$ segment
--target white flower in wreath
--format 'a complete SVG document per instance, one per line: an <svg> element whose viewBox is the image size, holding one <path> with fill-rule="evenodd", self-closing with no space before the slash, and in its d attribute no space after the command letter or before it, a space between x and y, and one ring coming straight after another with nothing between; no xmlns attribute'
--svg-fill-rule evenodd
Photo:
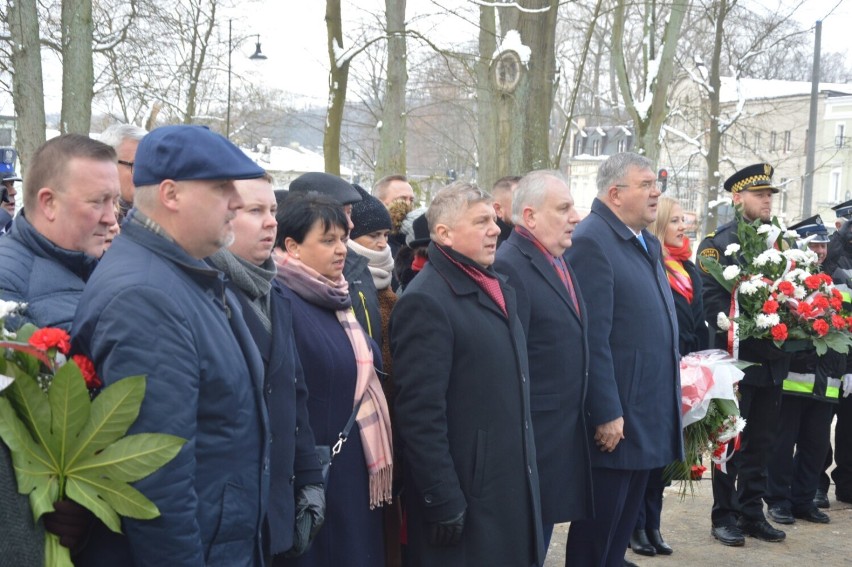
<svg viewBox="0 0 852 567"><path fill-rule="evenodd" d="M19 303L17 302L0 300L0 319L4 319L9 315L13 314L22 310L26 307L27 303Z"/></svg>
<svg viewBox="0 0 852 567"><path fill-rule="evenodd" d="M740 267L736 265L732 265L726 267L723 271L722 276L727 280L734 280L741 272Z"/></svg>
<svg viewBox="0 0 852 567"><path fill-rule="evenodd" d="M720 330L725 331L730 330L731 322L724 312L719 312L717 316L717 326Z"/></svg>
<svg viewBox="0 0 852 567"><path fill-rule="evenodd" d="M760 254L754 259L753 264L758 267L762 267L769 263L776 264L783 262L784 258L778 250L773 248L766 250Z"/></svg>
<svg viewBox="0 0 852 567"><path fill-rule="evenodd" d="M764 224L759 227L758 226L757 233L760 234L765 234L769 233L772 229L772 225L766 224Z"/></svg>
<svg viewBox="0 0 852 567"><path fill-rule="evenodd" d="M786 229L783 234L784 239L797 239L799 238L799 234L794 230L788 229Z"/></svg>
<svg viewBox="0 0 852 567"><path fill-rule="evenodd" d="M801 286L797 286L794 288L794 292L793 297L798 300L801 300L805 298L807 294L806 290L802 287Z"/></svg>
<svg viewBox="0 0 852 567"><path fill-rule="evenodd" d="M752 295L757 292L759 288L753 281L748 280L741 283L739 287L739 293L747 296Z"/></svg>
<svg viewBox="0 0 852 567"><path fill-rule="evenodd" d="M755 323L757 327L763 329L767 329L772 327L780 323L780 317L776 314L768 314L760 313L755 318Z"/></svg>
<svg viewBox="0 0 852 567"><path fill-rule="evenodd" d="M739 244L735 243L732 243L727 246L724 253L726 256L730 256L734 255L738 252L739 252L741 248Z"/></svg>
<svg viewBox="0 0 852 567"><path fill-rule="evenodd" d="M787 273L784 277L784 280L794 283L798 281L801 282L810 275L807 271L797 268Z"/></svg>
<svg viewBox="0 0 852 567"><path fill-rule="evenodd" d="M782 255L789 260L799 263L809 263L809 257L807 253L803 250L792 248L782 252Z"/></svg>

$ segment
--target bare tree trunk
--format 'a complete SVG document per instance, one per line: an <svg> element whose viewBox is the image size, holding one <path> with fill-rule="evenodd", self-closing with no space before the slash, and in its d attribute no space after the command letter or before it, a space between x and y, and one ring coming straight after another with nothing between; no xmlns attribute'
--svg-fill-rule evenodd
<svg viewBox="0 0 852 567"><path fill-rule="evenodd" d="M406 117L405 96L408 78L407 71L407 55L405 31L405 22L406 0L385 0L388 38L386 91L382 115L382 126L380 132L380 143L375 173L377 179L391 174L406 174Z"/></svg>
<svg viewBox="0 0 852 567"><path fill-rule="evenodd" d="M550 8L544 12L523 11L519 16L518 27L523 43L531 49L529 65L529 80L519 86L518 100L525 115L524 129L514 131L514 136L524 141L521 168L522 172L550 167L549 133L551 112L553 108L556 72L554 47L558 9L558 3L550 0L528 0L523 3L525 7L535 10Z"/></svg>
<svg viewBox="0 0 852 567"><path fill-rule="evenodd" d="M634 150L645 155L653 161L658 159L660 148L660 133L668 111L667 99L668 89L673 76L674 59L677 42L690 0L674 0L671 6L671 12L664 32L661 51L657 54L654 50L653 36L654 30L652 25L645 25L646 34L644 42L643 73L641 98L638 102L635 94L629 83L623 47L626 4L625 0L619 0L616 6L613 25L612 56L618 79L619 88L627 110L634 123L636 145ZM654 19L653 6L650 6L651 13L645 13L646 22ZM652 60L658 61L657 65L650 64Z"/></svg>
<svg viewBox="0 0 852 567"><path fill-rule="evenodd" d="M62 133L72 133L88 134L91 126L91 109L94 85L92 0L63 0L61 9L62 63L63 72L60 129Z"/></svg>
<svg viewBox="0 0 852 567"><path fill-rule="evenodd" d="M336 51L343 52L341 8L341 0L327 0L326 7L327 44L330 63L329 90L328 108L323 141L325 168L326 172L335 175L340 175L340 146L341 128L346 97L350 58L337 57Z"/></svg>
<svg viewBox="0 0 852 567"><path fill-rule="evenodd" d="M17 151L23 166L28 166L36 150L44 143L46 126L45 119L43 82L40 50L37 0L7 0L8 17L11 40L11 62L13 69L13 93L14 107L17 118L16 125Z"/></svg>
<svg viewBox="0 0 852 567"><path fill-rule="evenodd" d="M724 33L725 21L729 8L727 0L720 0L718 4L715 25L714 42L708 80L711 88L708 94L709 110L709 123L708 142L706 158L707 168L707 176L706 180L707 196L705 201L704 234L714 230L717 225L717 214L709 215L706 203L718 200L720 182L719 171L720 146L722 133L720 129L720 98L721 82L720 73L722 44L724 40Z"/></svg>
<svg viewBox="0 0 852 567"><path fill-rule="evenodd" d="M503 141L498 137L496 120L497 116L495 101L496 96L491 80L491 66L492 56L496 49L496 31L495 8L491 6L479 5L479 56L476 63L477 102L477 159L478 163L477 176L477 182L484 190L490 190L493 184L501 175L497 162L498 147Z"/></svg>

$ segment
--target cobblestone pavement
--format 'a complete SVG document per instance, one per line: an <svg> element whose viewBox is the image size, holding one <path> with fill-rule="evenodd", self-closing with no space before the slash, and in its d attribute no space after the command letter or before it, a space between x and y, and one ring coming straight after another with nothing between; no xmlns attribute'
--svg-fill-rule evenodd
<svg viewBox="0 0 852 567"><path fill-rule="evenodd" d="M852 505L838 502L833 497L833 484L829 493L831 507L828 511L832 523L825 525L815 524L800 520L789 526L773 525L787 532L786 541L769 544L746 536L745 546L737 548L722 546L710 535L710 511L712 504L712 492L708 473L706 478L695 485L696 489L694 495L681 500L678 493L679 488L676 484L666 489L663 510L661 533L674 550L672 556L644 557L627 550L625 557L640 567L698 567L705 566L792 567L837 567L852 564ZM569 524L556 525L544 567L562 567L565 563L565 543Z"/></svg>

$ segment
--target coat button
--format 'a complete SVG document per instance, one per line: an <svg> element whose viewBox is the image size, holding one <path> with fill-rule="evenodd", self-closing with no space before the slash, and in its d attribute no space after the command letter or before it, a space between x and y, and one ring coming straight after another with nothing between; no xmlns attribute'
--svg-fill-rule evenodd
<svg viewBox="0 0 852 567"><path fill-rule="evenodd" d="M295 435L297 435L298 437L299 432L299 428L300 427L296 426L295 431Z"/></svg>
<svg viewBox="0 0 852 567"><path fill-rule="evenodd" d="M295 476L295 475L294 475L289 478L289 484L293 485L296 477Z"/></svg>
<svg viewBox="0 0 852 567"><path fill-rule="evenodd" d="M526 378L524 374L522 374L522 382L525 382L526 380Z"/></svg>
<svg viewBox="0 0 852 567"><path fill-rule="evenodd" d="M525 429L529 429L529 425L527 420L525 420Z"/></svg>
<svg viewBox="0 0 852 567"><path fill-rule="evenodd" d="M431 504L433 500L433 499L432 495L428 494L427 494L425 495L424 496L424 502L427 504Z"/></svg>
<svg viewBox="0 0 852 567"><path fill-rule="evenodd" d="M271 385L267 385L266 388L266 393L267 395L271 395L272 391L272 387Z"/></svg>
<svg viewBox="0 0 852 567"><path fill-rule="evenodd" d="M529 464L528 467L528 473L531 477L532 471L531 472L531 467Z"/></svg>

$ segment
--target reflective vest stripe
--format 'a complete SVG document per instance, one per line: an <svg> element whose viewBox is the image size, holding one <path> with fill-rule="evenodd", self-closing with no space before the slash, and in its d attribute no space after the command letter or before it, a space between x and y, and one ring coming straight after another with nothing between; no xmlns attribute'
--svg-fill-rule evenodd
<svg viewBox="0 0 852 567"><path fill-rule="evenodd" d="M814 395L815 381L815 375L795 372L790 372L783 383L783 390L792 393ZM841 382L839 379L829 378L825 387L825 392L817 394L830 399L838 399Z"/></svg>

